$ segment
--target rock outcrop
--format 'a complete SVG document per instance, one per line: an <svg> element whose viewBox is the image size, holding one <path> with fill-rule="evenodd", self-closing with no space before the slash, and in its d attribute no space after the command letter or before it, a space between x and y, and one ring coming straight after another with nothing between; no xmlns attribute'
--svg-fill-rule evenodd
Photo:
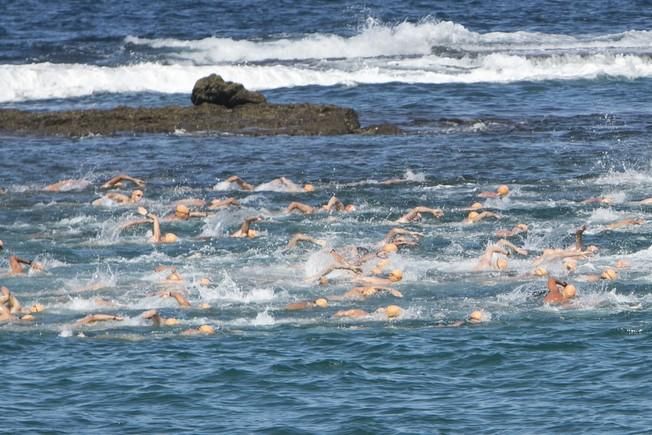
<svg viewBox="0 0 652 435"><path fill-rule="evenodd" d="M218 105L230 108L247 104L261 104L266 103L266 99L261 93L247 90L242 84L229 81L224 81L222 77L216 74L210 74L212 75L199 79L195 84L192 91L191 100L194 105L198 105L206 103Z"/></svg>

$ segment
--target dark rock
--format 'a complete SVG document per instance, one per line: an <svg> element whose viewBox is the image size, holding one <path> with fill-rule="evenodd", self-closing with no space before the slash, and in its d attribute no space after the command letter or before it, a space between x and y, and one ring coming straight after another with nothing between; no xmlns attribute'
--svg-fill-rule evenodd
<svg viewBox="0 0 652 435"><path fill-rule="evenodd" d="M397 135L405 133L401 129L391 124L385 123L384 124L374 125L363 128L359 128L356 132L357 134L368 135Z"/></svg>
<svg viewBox="0 0 652 435"><path fill-rule="evenodd" d="M357 114L351 109L328 105L298 104L280 105L258 104L247 104L230 109L223 106L204 104L200 106L179 107L143 108L117 107L109 110L92 110L49 112L29 112L10 109L0 109L0 131L13 133L34 135L76 136L76 137L94 134L106 135L144 133L173 133L180 130L188 132L241 134L246 135L338 135L359 133L360 127Z"/></svg>
<svg viewBox="0 0 652 435"><path fill-rule="evenodd" d="M242 84L229 81L225 82L222 77L216 74L210 74L212 75L199 79L195 84L192 91L191 100L194 105L199 105L205 103L214 104L231 108L242 105L249 104L261 104L266 103L266 98L260 93L247 90Z"/></svg>

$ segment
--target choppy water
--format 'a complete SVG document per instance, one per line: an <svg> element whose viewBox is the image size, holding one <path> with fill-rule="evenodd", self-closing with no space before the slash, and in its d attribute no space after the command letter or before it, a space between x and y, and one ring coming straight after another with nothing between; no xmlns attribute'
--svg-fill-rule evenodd
<svg viewBox="0 0 652 435"><path fill-rule="evenodd" d="M426 2L312 2L308 5L229 2L188 2L176 0L157 5L69 2L61 4L8 2L0 20L0 99L3 107L41 110L138 105L188 104L193 81L212 71L264 92L271 102L329 102L356 108L363 123L393 122L407 132L398 137L248 137L188 134L74 138L0 137L0 227L4 248L0 268L6 271L8 252L43 262L45 272L0 278L26 305L45 304L35 321L0 324L0 358L5 376L6 432L140 433L144 432L409 433L456 432L647 432L652 428L650 390L651 287L650 208L638 202L652 196L652 63L650 2L444 2L434 6ZM287 303L340 294L353 286L343 277L324 287L305 280L329 264L327 249L282 250L293 233L300 231L327 240L329 247L361 246L373 249L399 216L418 204L442 208L446 216L405 226L426 234L419 245L391 255L392 267L403 269L404 279L395 286L405 297L333 302L327 310L286 311ZM134 217L134 206L92 207L102 182L121 171L147 180L143 206L164 216L178 199L236 196L243 206L189 222L162 222L163 230L178 234L177 245L148 244L148 227L119 232L120 224ZM587 223L586 242L601 249L569 275L557 261L546 267L578 286L578 299L562 309L541 304L545 281L528 275L543 248L570 246L576 227ZM511 257L508 272L475 272L476 262L497 231L519 223L527 223L530 231L511 240L531 251L527 257ZM220 191L224 180L234 173L257 185L281 176L316 185L316 193ZM507 200L482 200L502 218L471 225L461 223L478 193L504 183L513 189ZM335 195L359 208L351 214L286 215L283 210L293 200L319 205ZM156 295L167 287L157 265L176 266L193 308L183 310ZM395 302L405 311L391 322L378 315L359 320L334 319L336 310L355 307L371 311ZM244 217L260 213L259 238L248 240L228 238ZM583 276L598 273L620 258L630 263L615 281L588 282ZM47 184L66 178L86 179L90 188L53 194L42 190ZM154 328L139 315L151 307L180 320L177 326ZM118 314L126 320L82 327L73 322L91 312ZM474 309L486 310L487 322L455 328L434 326L462 320ZM218 328L214 336L181 336L179 332L206 323ZM643 218L645 224L613 230L607 225L625 218ZM609 195L612 205L582 204L583 199ZM402 184L382 185L388 178L403 178ZM114 306L98 306L97 298L108 299ZM202 276L211 278L209 287L198 285Z"/></svg>

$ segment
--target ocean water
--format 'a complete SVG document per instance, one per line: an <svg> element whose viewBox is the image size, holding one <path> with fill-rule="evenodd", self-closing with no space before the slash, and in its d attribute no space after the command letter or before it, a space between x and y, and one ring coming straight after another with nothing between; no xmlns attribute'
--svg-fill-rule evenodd
<svg viewBox="0 0 652 435"><path fill-rule="evenodd" d="M4 1L0 22L0 107L37 111L187 104L195 80L214 72L264 93L272 103L311 102L354 107L364 125L391 122L406 131L400 136L271 137L195 134L62 137L0 135L0 238L4 243L0 269L7 270L9 253L40 261L46 270L0 279L25 305L44 304L34 321L0 323L0 360L4 374L5 433L497 433L646 433L652 430L651 367L652 337L651 208L639 202L652 194L652 3L648 1L405 1L221 2L174 0L162 2ZM444 215L403 226L424 234L420 243L388 257L405 275L395 286L405 297L378 296L362 301L333 301L327 309L286 311L287 303L339 295L354 286L343 271L324 287L308 279L330 265L328 250L360 246L373 251L402 214L419 204L443 209ZM162 222L163 231L179 235L176 245L151 245L148 226L121 231L119 226L137 217L133 206L94 207L89 203L104 193L98 186L120 172L147 180L142 206L164 216L178 199L237 197L243 206L185 222ZM545 264L551 273L578 286L578 297L565 307L543 305L544 279L531 276L535 259L545 249L573 245L575 229L586 223L585 243L599 246L598 254L578 262L577 271L567 272L558 261ZM529 255L510 257L507 271L476 271L477 261L499 230L511 228L525 222L530 230L511 239ZM358 207L352 214L287 215L284 210L291 200L320 205L334 195ZM390 304L402 307L401 316L390 320L376 313L361 319L336 319L338 309L360 308L370 312ZM280 191L264 184L280 176L316 185L314 194ZM252 240L228 238L246 216L263 216L255 226L261 236ZM478 200L501 217L464 225L468 206ZM283 249L296 231L326 240L328 247L306 246L289 252ZM42 190L50 183L69 178L88 181L83 189L54 193ZM591 282L588 277L621 260L628 262L614 281ZM180 324L155 328L140 315L153 307ZM125 320L81 326L75 322L89 313L114 313ZM223 189L233 173L262 188L252 193ZM512 193L503 200L478 198L478 192L493 190L508 183ZM174 266L185 280L180 284L165 283L166 273L153 270L159 265ZM183 290L193 306L184 310L160 291ZM183 336L182 330L210 324L218 331L211 336ZM485 322L452 327L474 310L484 310ZM610 223L640 218L643 224L613 229ZM610 197L610 204L583 203L593 197Z"/></svg>

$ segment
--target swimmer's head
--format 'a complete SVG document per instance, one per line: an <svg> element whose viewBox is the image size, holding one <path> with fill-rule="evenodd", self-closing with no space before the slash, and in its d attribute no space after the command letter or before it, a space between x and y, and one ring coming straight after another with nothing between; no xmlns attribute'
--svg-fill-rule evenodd
<svg viewBox="0 0 652 435"><path fill-rule="evenodd" d="M468 214L467 219L472 222L473 222L477 221L479 217L479 213L475 211L472 211Z"/></svg>
<svg viewBox="0 0 652 435"><path fill-rule="evenodd" d="M477 210L482 208L484 206L481 203L477 202L475 202L469 207L473 210Z"/></svg>
<svg viewBox="0 0 652 435"><path fill-rule="evenodd" d="M399 269L395 269L389 273L388 277L390 281L395 282L402 280L403 276L403 272Z"/></svg>
<svg viewBox="0 0 652 435"><path fill-rule="evenodd" d="M167 243L169 244L177 242L178 239L176 235L172 233L165 233L161 238L161 242L163 243Z"/></svg>
<svg viewBox="0 0 652 435"><path fill-rule="evenodd" d="M349 204L345 206L344 209L345 212L352 212L356 210L356 206L353 204Z"/></svg>
<svg viewBox="0 0 652 435"><path fill-rule="evenodd" d="M30 307L30 313L39 313L44 311L45 307L41 304L40 303L36 303Z"/></svg>
<svg viewBox="0 0 652 435"><path fill-rule="evenodd" d="M199 307L202 309L210 309L211 307L211 305L207 303L202 303Z"/></svg>
<svg viewBox="0 0 652 435"><path fill-rule="evenodd" d="M198 283L199 285L205 287L210 285L210 279L206 277L204 277L200 279Z"/></svg>
<svg viewBox="0 0 652 435"><path fill-rule="evenodd" d="M323 276L321 278L320 276L319 283L320 285L325 286L329 284L329 281L327 277Z"/></svg>
<svg viewBox="0 0 652 435"><path fill-rule="evenodd" d="M250 238L254 238L258 236L258 232L256 231L257 230L249 229L247 233L247 237Z"/></svg>
<svg viewBox="0 0 652 435"><path fill-rule="evenodd" d="M385 309L384 311L388 318L394 318L400 316L402 312L402 310L399 306L395 305L388 305Z"/></svg>
<svg viewBox="0 0 652 435"><path fill-rule="evenodd" d="M586 251L591 254L596 254L599 250L599 248L598 247L594 245L591 245L586 248Z"/></svg>
<svg viewBox="0 0 652 435"><path fill-rule="evenodd" d="M314 186L312 184L308 183L307 183L305 184L304 184L303 188L305 192L314 192L315 190Z"/></svg>
<svg viewBox="0 0 652 435"><path fill-rule="evenodd" d="M398 251L398 247L396 244L392 243L387 243L383 245L383 250L384 252L393 253Z"/></svg>
<svg viewBox="0 0 652 435"><path fill-rule="evenodd" d="M177 282L179 282L183 280L181 276L178 272L174 271L166 277L166 281Z"/></svg>
<svg viewBox="0 0 652 435"><path fill-rule="evenodd" d="M322 308L326 308L329 306L328 301L324 298L319 298L314 301L314 305L317 307Z"/></svg>
<svg viewBox="0 0 652 435"><path fill-rule="evenodd" d="M132 202L136 202L140 201L143 197L144 194L142 190L137 189L133 191L132 190L131 197Z"/></svg>
<svg viewBox="0 0 652 435"><path fill-rule="evenodd" d="M30 267L32 271L43 271L44 269L44 268L43 264L39 262L33 261Z"/></svg>
<svg viewBox="0 0 652 435"><path fill-rule="evenodd" d="M562 290L562 294L564 298L568 299L572 298L576 296L576 288L575 286L571 284L567 284Z"/></svg>
<svg viewBox="0 0 652 435"><path fill-rule="evenodd" d="M188 207L182 204L180 204L176 206L175 211L175 215L177 218L184 219L189 217L190 215L190 211Z"/></svg>
<svg viewBox="0 0 652 435"><path fill-rule="evenodd" d="M501 185L497 188L496 192L500 197L504 197L508 195L510 191L509 187L506 185Z"/></svg>
<svg viewBox="0 0 652 435"><path fill-rule="evenodd" d="M471 323L479 323L485 320L486 320L486 316L484 312L480 310L475 310L469 314L468 321Z"/></svg>
<svg viewBox="0 0 652 435"><path fill-rule="evenodd" d="M577 268L577 264L576 260L572 259L566 259L563 261L563 265L564 267L567 271L572 272L576 270Z"/></svg>
<svg viewBox="0 0 652 435"><path fill-rule="evenodd" d="M167 319L162 319L162 321L163 325L168 326L175 326L179 324L179 321L175 318L165 318Z"/></svg>
<svg viewBox="0 0 652 435"><path fill-rule="evenodd" d="M624 259L618 259L615 264L615 267L619 269L627 268L630 266L630 262Z"/></svg>
<svg viewBox="0 0 652 435"><path fill-rule="evenodd" d="M367 288L363 288L361 292L363 296L368 297L369 297L373 295L377 292L375 288L371 287L365 287Z"/></svg>
<svg viewBox="0 0 652 435"><path fill-rule="evenodd" d="M508 267L508 263L507 259L503 257L499 257L496 261L496 268L499 270L504 270Z"/></svg>
<svg viewBox="0 0 652 435"><path fill-rule="evenodd" d="M606 268L601 274L600 278L606 280L615 280L618 276L616 271L610 268Z"/></svg>
<svg viewBox="0 0 652 435"><path fill-rule="evenodd" d="M529 228L528 229L528 225L520 223L516 225L516 229L517 227L520 231L527 232Z"/></svg>
<svg viewBox="0 0 652 435"><path fill-rule="evenodd" d="M215 332L215 328L209 325L205 324L203 325L201 325L198 329L199 332L203 334L214 334Z"/></svg>
<svg viewBox="0 0 652 435"><path fill-rule="evenodd" d="M533 271L533 275L540 277L546 276L548 273L548 271L543 267L538 267Z"/></svg>

